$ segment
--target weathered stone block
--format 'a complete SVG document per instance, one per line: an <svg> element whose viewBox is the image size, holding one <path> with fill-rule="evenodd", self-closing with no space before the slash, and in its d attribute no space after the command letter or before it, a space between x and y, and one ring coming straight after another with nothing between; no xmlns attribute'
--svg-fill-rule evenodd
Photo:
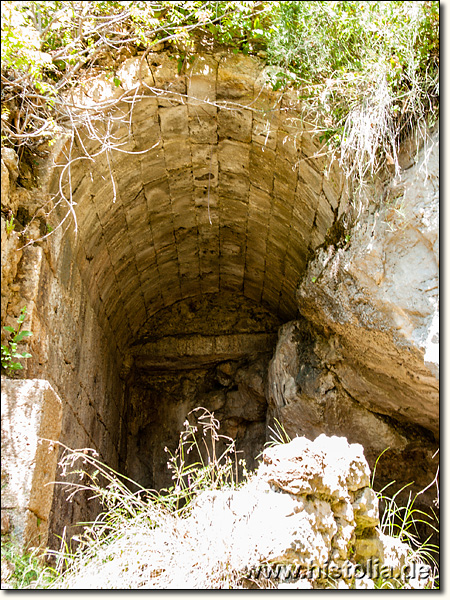
<svg viewBox="0 0 450 600"><path fill-rule="evenodd" d="M299 164L298 168L298 172L299 180L300 181L306 184L313 190L317 193L320 193L322 186L322 175L317 169L312 166L313 162L302 159Z"/></svg>
<svg viewBox="0 0 450 600"><path fill-rule="evenodd" d="M132 121L133 136L135 144L135 151L142 153L136 156L141 158L146 157L147 153L157 149L162 143L162 136L157 114L152 115L143 123Z"/></svg>
<svg viewBox="0 0 450 600"><path fill-rule="evenodd" d="M306 132L306 123L305 125L305 130L301 137L301 151L304 155L318 171L323 172L327 162L327 155L325 143L319 143L317 135Z"/></svg>
<svg viewBox="0 0 450 600"><path fill-rule="evenodd" d="M150 221L152 232L154 246L157 252L161 249L175 243L173 228L173 221L171 215L152 216Z"/></svg>
<svg viewBox="0 0 450 600"><path fill-rule="evenodd" d="M181 231L185 230L196 231L197 225L197 217L196 213L193 209L193 200L191 196L185 199L188 202L183 202L174 204L174 214L173 219L174 231L175 235ZM185 206L189 206L188 212L184 215L183 208L177 209L176 206L181 207Z"/></svg>
<svg viewBox="0 0 450 600"><path fill-rule="evenodd" d="M218 115L218 133L220 138L228 138L247 143L251 141L252 133L252 113L250 110L242 109L226 109L224 108L219 110Z"/></svg>
<svg viewBox="0 0 450 600"><path fill-rule="evenodd" d="M48 520L52 502L58 450L57 443L60 437L62 420L62 401L47 380L15 380L2 378L2 406L1 410L2 450L2 488L5 481L2 493L2 506L9 509L15 535L24 548L33 547L44 548L47 542L48 530Z"/></svg>
<svg viewBox="0 0 450 600"><path fill-rule="evenodd" d="M279 202L283 202L285 205L290 207L290 212L292 212L292 208L294 203L295 195L295 180L293 185L288 185L276 175L274 181L274 188L273 192L274 196Z"/></svg>
<svg viewBox="0 0 450 600"><path fill-rule="evenodd" d="M320 235L324 236L329 228L332 224L334 220L334 213L328 202L323 194L322 194L319 199L315 218L317 230Z"/></svg>
<svg viewBox="0 0 450 600"><path fill-rule="evenodd" d="M215 116L218 109L213 104L216 99L216 88L217 62L209 56L198 56L193 64L187 80L187 86L189 115L202 117L206 115Z"/></svg>
<svg viewBox="0 0 450 600"><path fill-rule="evenodd" d="M144 186L144 190L150 212L152 213L156 211L159 213L162 207L162 212L170 206L170 190L168 178L164 177L150 184Z"/></svg>
<svg viewBox="0 0 450 600"><path fill-rule="evenodd" d="M173 106L169 108L160 108L159 111L161 127L161 130L164 140L177 140L180 136L185 137L189 137L188 124L188 120L187 105L181 105L179 106Z"/></svg>
<svg viewBox="0 0 450 600"><path fill-rule="evenodd" d="M192 144L213 144L217 143L218 136L217 135L217 119L212 117L196 116L189 119L189 131Z"/></svg>
<svg viewBox="0 0 450 600"><path fill-rule="evenodd" d="M275 150L277 143L277 118L275 114L271 112L267 117L263 117L256 115L253 116L252 142L261 146L262 148L267 149Z"/></svg>
<svg viewBox="0 0 450 600"><path fill-rule="evenodd" d="M319 193L313 190L308 186L299 181L296 191L296 196L293 210L294 214L298 214L310 229L313 223L319 199Z"/></svg>
<svg viewBox="0 0 450 600"><path fill-rule="evenodd" d="M196 209L197 215L202 212L208 212L209 216L210 216L212 221L217 217L218 195L214 189L206 190L201 190L197 188L194 195L194 204ZM198 222L204 222L204 220L199 218Z"/></svg>
<svg viewBox="0 0 450 600"><path fill-rule="evenodd" d="M343 187L343 176L338 174L334 174L334 176L324 176L322 184L324 194L334 211L338 206Z"/></svg>
<svg viewBox="0 0 450 600"><path fill-rule="evenodd" d="M192 144L192 160L193 168L194 184L196 187L212 189L218 186L218 159L217 148L208 144Z"/></svg>
<svg viewBox="0 0 450 600"><path fill-rule="evenodd" d="M244 175L248 174L249 162L249 145L230 140L224 140L219 143L218 150L218 158L221 172L230 172Z"/></svg>
<svg viewBox="0 0 450 600"><path fill-rule="evenodd" d="M244 279L244 295L248 298L256 302L261 302L262 290L262 281L260 284L259 282L255 283L249 279Z"/></svg>
<svg viewBox="0 0 450 600"><path fill-rule="evenodd" d="M169 172L178 169L187 169L192 163L189 140L188 138L178 138L175 140L164 142L164 150L166 167Z"/></svg>
<svg viewBox="0 0 450 600"><path fill-rule="evenodd" d="M245 175L228 172L220 172L219 177L220 177L219 181L218 192L220 198L229 198L246 203L248 202L249 186L249 180Z"/></svg>
<svg viewBox="0 0 450 600"><path fill-rule="evenodd" d="M145 302L149 309L149 315L156 309L156 305L159 301L158 308L162 306L162 301L160 279L159 272L156 265L154 267L150 268L143 272L142 277L143 281L144 281L142 290Z"/></svg>
<svg viewBox="0 0 450 600"><path fill-rule="evenodd" d="M268 193L264 191L259 189L253 185L251 185L249 191L249 213L252 218L257 218L253 216L259 213L265 222L269 217L271 208L272 200L272 196Z"/></svg>
<svg viewBox="0 0 450 600"><path fill-rule="evenodd" d="M177 60L166 53L160 52L153 52L148 54L147 61L154 78L156 88L167 91L167 94L158 97L158 102L162 104L161 100L165 100L165 103L170 106L169 101L164 99L171 96L175 99L179 99L181 94L186 94L186 83L184 75L178 75L178 67Z"/></svg>
<svg viewBox="0 0 450 600"><path fill-rule="evenodd" d="M143 189L141 188L140 193L135 197L133 202L128 206L125 212L125 216L128 227L128 229L134 231L145 223L148 218L148 211L147 200ZM137 240L132 240L132 242Z"/></svg>
<svg viewBox="0 0 450 600"><path fill-rule="evenodd" d="M252 101L254 92L254 81L262 70L263 65L253 58L248 56L241 56L227 55L222 58L219 64L217 75L217 99L229 99L238 100L241 102Z"/></svg>
<svg viewBox="0 0 450 600"><path fill-rule="evenodd" d="M276 159L276 155L274 151L269 148L265 148L256 144L252 144L249 157L249 174L252 185L269 193L272 193L274 176L273 169Z"/></svg>
<svg viewBox="0 0 450 600"><path fill-rule="evenodd" d="M125 90L130 90L139 86L143 82L149 86L153 86L155 82L153 76L145 59L144 60L139 56L127 59L123 62L117 72L117 76L121 82L120 87Z"/></svg>
<svg viewBox="0 0 450 600"><path fill-rule="evenodd" d="M297 131L289 132L279 129L277 130L277 143L276 147L277 155L282 159L287 161L291 164L295 166L299 158L300 142L298 129Z"/></svg>
<svg viewBox="0 0 450 600"><path fill-rule="evenodd" d="M126 168L115 173L115 180L117 193L124 207L127 208L135 202L142 190L142 181L141 177L136 177L135 174L140 172L141 164L140 160L136 158L135 160L131 159L130 162Z"/></svg>
<svg viewBox="0 0 450 600"><path fill-rule="evenodd" d="M187 167L181 168L171 172L170 174L169 183L172 205L180 198L188 197L192 197L194 190L194 185L192 169L190 165Z"/></svg>

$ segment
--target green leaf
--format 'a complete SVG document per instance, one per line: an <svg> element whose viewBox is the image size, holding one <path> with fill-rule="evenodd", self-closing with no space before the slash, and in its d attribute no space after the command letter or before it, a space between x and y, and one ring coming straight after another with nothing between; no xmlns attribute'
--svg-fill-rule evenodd
<svg viewBox="0 0 450 600"><path fill-rule="evenodd" d="M115 86L118 87L121 85L121 80L119 78L115 77L114 76L113 81Z"/></svg>
<svg viewBox="0 0 450 600"><path fill-rule="evenodd" d="M15 343L19 343L23 338L28 337L32 335L32 332L24 330L19 332L14 336L13 340Z"/></svg>
<svg viewBox="0 0 450 600"><path fill-rule="evenodd" d="M9 332L14 334L15 330L12 326L4 326L4 329Z"/></svg>

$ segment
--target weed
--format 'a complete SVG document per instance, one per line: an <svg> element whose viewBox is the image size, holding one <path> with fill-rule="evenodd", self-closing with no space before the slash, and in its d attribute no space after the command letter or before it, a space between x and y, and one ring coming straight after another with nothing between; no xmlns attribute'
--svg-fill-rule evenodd
<svg viewBox="0 0 450 600"><path fill-rule="evenodd" d="M41 557L38 556L36 551L28 552L22 552L16 542L7 535L2 535L1 546L2 576L2 583L13 589L29 589L35 587L36 583L39 579L40 585L49 585L54 577L52 569L44 565Z"/></svg>
<svg viewBox="0 0 450 600"><path fill-rule="evenodd" d="M291 439L286 430L284 426L279 420L275 418L274 421L274 427L268 426L271 433L269 441L265 445L269 447L281 444L285 444L290 443Z"/></svg>
<svg viewBox="0 0 450 600"><path fill-rule="evenodd" d="M18 362L13 359L30 358L32 355L28 352L18 352L17 348L19 343L25 338L31 336L32 332L26 330L22 330L22 326L25 319L26 318L27 308L23 307L17 320L18 326L17 330L11 326L4 326L4 329L10 334L10 338L7 342L7 344L1 344L1 367L10 374L15 371L23 369L23 365L19 362Z"/></svg>
<svg viewBox="0 0 450 600"><path fill-rule="evenodd" d="M180 435L179 444L174 454L166 446L165 450L169 455L168 467L172 472L173 485L167 489L162 490L162 500L169 508L177 510L190 504L199 493L207 489L222 489L226 487L232 488L238 485L239 479L238 459L234 440L218 433L220 426L219 422L206 408L200 407L192 410L184 424L186 430ZM189 416L193 416L200 411L200 416L196 418L197 424L190 424ZM198 437L199 429L201 433Z"/></svg>
<svg viewBox="0 0 450 600"><path fill-rule="evenodd" d="M391 168L395 174L399 173L398 151L400 143L411 134L423 141L427 141L427 127L437 120L439 113L439 2L323 2L275 2L272 18L274 26L267 32L269 61L279 67L275 87L289 85L297 89L305 119L311 123L320 141L325 141L362 201L365 185L386 167Z"/></svg>
<svg viewBox="0 0 450 600"><path fill-rule="evenodd" d="M434 481L426 488L414 494L410 491L406 503L399 500L411 483L405 485L391 495L386 491L394 485L395 481L390 482L379 491L375 491L382 508L379 529L381 533L397 539L408 546L409 550L408 560L412 563L426 564L432 568L432 573L426 588L438 589L439 585L439 567L438 558L439 548L431 541L433 534L439 530L434 524L438 522L438 517L431 507L431 515L415 506L417 498L432 485L437 484L438 472ZM400 587L408 587L408 585L396 580L383 579L375 582L375 588L380 589L396 589ZM418 528L422 525L432 531L426 540L420 538ZM382 455L390 448L386 448L378 457L374 466L371 483L372 489L378 463Z"/></svg>
<svg viewBox="0 0 450 600"><path fill-rule="evenodd" d="M239 484L238 461L233 440L219 433L219 423L212 413L203 408L197 408L189 414L175 452L169 452L168 466L172 474L173 485L159 492L146 489L103 464L94 450L86 449L73 451L67 448L60 462L64 475L77 478L71 483L64 483L69 489L68 502L80 491L87 490L102 503L104 510L93 523L87 524L82 535L71 538L79 545L72 551L63 536L60 551L48 551L56 562L55 568L59 575L51 587L69 589L76 587L109 588L118 587L132 589L143 587L154 587L161 589L174 586L174 578L200 577L205 586L233 588L240 577L234 567L232 557L224 558L222 549L215 550L200 532L204 530L201 523L192 522L192 510L200 494L206 490L235 489ZM201 560L204 567L200 572L194 564Z"/></svg>
<svg viewBox="0 0 450 600"><path fill-rule="evenodd" d="M8 236L13 232L15 228L14 217L15 216L11 215L10 219L6 220L6 233Z"/></svg>

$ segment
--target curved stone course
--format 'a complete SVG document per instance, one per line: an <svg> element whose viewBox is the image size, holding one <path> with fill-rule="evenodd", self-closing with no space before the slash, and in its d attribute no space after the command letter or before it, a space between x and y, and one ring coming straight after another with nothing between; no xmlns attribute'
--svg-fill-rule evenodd
<svg viewBox="0 0 450 600"><path fill-rule="evenodd" d="M164 54L155 54L148 57L150 73L156 85L168 89L168 94L141 97L131 106L127 103L115 112L113 134L121 149L141 154L107 153L92 161L81 160L72 167L71 181L78 223L77 260L94 298L105 313L121 349L137 339L142 325L157 312L184 298L201 295L233 291L267 307L284 321L296 316L295 292L307 260L308 252L320 243L336 217L343 188L343 180L335 169L329 178L324 175L325 161L319 148L314 145L297 109L290 105L288 98L263 85L262 65L254 58L227 56L198 56L187 76L178 76L176 63ZM128 61L128 72L134 70L140 58ZM56 172L53 190L59 185Z"/></svg>

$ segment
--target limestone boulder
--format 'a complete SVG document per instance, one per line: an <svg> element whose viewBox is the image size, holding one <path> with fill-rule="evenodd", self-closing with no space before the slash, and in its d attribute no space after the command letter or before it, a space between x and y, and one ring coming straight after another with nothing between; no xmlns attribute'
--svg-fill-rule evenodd
<svg viewBox="0 0 450 600"><path fill-rule="evenodd" d="M356 564L366 570L367 560L392 569L396 576L400 576L401 570L408 563L407 546L398 540L383 534L379 531L378 497L369 486L370 470L361 446L357 444L349 444L345 438L321 435L313 441L299 437L286 444L279 444L264 450L262 461L254 477L238 490L206 491L197 498L190 517L190 527L206 544L210 543L223 554L222 561L229 555L235 568L261 574L260 564L275 574L280 589L322 587L327 585L322 574L333 568L346 589L355 585ZM373 587L372 574L367 570L364 582L357 585L365 589ZM297 576L292 575L297 566Z"/></svg>
<svg viewBox="0 0 450 600"><path fill-rule="evenodd" d="M258 473L261 478L276 488L293 495L308 494L324 495L334 501L348 498L348 490L353 491L369 486L370 470L364 455L362 446L354 444L350 446L345 438L334 437L328 437L322 434L313 442L304 437L298 437L287 444L281 444L265 450L263 457L263 463Z"/></svg>

